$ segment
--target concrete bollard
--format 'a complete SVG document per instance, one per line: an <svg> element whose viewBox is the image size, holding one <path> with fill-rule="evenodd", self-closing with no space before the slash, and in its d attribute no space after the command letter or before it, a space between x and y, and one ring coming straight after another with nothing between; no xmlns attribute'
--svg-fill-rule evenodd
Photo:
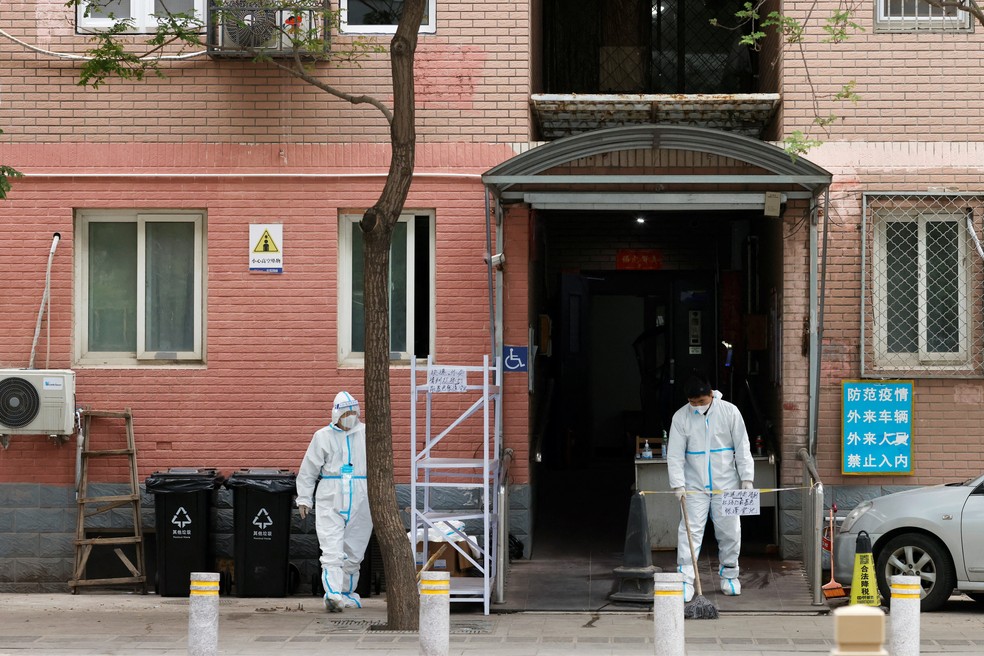
<svg viewBox="0 0 984 656"><path fill-rule="evenodd" d="M450 631L450 572L433 572L423 571L421 575L420 583L419 638L420 649L419 653L423 656L445 656L449 655Z"/></svg>
<svg viewBox="0 0 984 656"><path fill-rule="evenodd" d="M891 577L890 622L890 653L894 656L919 656L920 650L921 581L918 576L895 575Z"/></svg>
<svg viewBox="0 0 984 656"><path fill-rule="evenodd" d="M851 605L834 610L834 636L836 645L830 653L831 656L888 656L888 652L884 649L885 629L885 615L881 608L863 605Z"/></svg>
<svg viewBox="0 0 984 656"><path fill-rule="evenodd" d="M655 656L685 656L683 584L683 574L678 572L672 573L654 573L654 593L653 603Z"/></svg>
<svg viewBox="0 0 984 656"><path fill-rule="evenodd" d="M188 656L215 656L217 652L218 634L220 573L200 573L192 572L190 576L188 647Z"/></svg>

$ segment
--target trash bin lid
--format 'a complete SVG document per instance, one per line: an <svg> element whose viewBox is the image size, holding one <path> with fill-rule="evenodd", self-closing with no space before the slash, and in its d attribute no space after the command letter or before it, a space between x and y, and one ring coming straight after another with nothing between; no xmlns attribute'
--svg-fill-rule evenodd
<svg viewBox="0 0 984 656"><path fill-rule="evenodd" d="M294 493L296 474L286 469L280 469L268 467L258 467L242 469L230 475L225 482L226 488L239 487L248 487L275 493L287 492Z"/></svg>
<svg viewBox="0 0 984 656"><path fill-rule="evenodd" d="M217 488L222 482L223 478L215 468L176 467L163 471L159 471L154 473L145 480L146 490L151 493L180 493L193 492Z"/></svg>

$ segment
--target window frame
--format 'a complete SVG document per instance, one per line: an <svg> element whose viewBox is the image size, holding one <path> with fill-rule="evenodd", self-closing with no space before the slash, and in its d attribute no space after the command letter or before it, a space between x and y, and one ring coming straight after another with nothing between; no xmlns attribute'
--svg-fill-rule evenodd
<svg viewBox="0 0 984 656"><path fill-rule="evenodd" d="M155 0L131 0L131 12L134 24L133 29L124 33L129 34L151 34L157 31L158 21L153 17ZM81 34L105 31L111 28L122 16L115 19L85 16L87 2L83 1L76 7L76 32ZM206 0L193 0L196 17L203 22L202 34L205 30L206 12Z"/></svg>
<svg viewBox="0 0 984 656"><path fill-rule="evenodd" d="M890 223L917 223L917 309L918 350L910 353L892 352L888 351L888 320L876 322L874 333L874 353L876 365L881 368L902 369L935 369L951 367L964 368L971 365L970 334L972 308L970 304L970 276L965 255L968 245L968 239L965 228L966 216L954 213L930 213L919 211L913 211L887 217L879 217L874 234L875 262L887 263L886 227ZM950 353L928 351L926 341L928 294L926 278L927 242L925 225L930 222L946 222L955 224L958 243L957 263L958 271L958 289L963 291L958 296L958 333L959 347L957 351ZM873 287L875 316L888 317L888 294L887 285L891 274L883 264L876 270Z"/></svg>
<svg viewBox="0 0 984 656"><path fill-rule="evenodd" d="M956 13L953 17L941 16L925 16L911 15L893 16L888 14L888 3L892 0L876 0L874 10L874 23L875 31L884 33L899 32L924 31L974 32L974 22L968 12L955 9ZM939 8L926 4L928 11L938 11ZM920 0L915 0L914 8L919 6Z"/></svg>
<svg viewBox="0 0 984 656"><path fill-rule="evenodd" d="M77 213L76 229L76 274L75 305L77 314L76 347L75 363L82 366L97 365L129 366L151 364L201 364L205 363L206 304L207 220L205 211L159 210L138 211L108 210L82 210ZM195 264L193 298L194 311L193 350L156 352L146 350L146 224L155 222L194 223L194 258ZM89 351L89 226L93 223L137 223L137 266L136 351Z"/></svg>
<svg viewBox="0 0 984 656"><path fill-rule="evenodd" d="M352 266L353 235L363 214L347 212L340 214L338 224L337 321L337 343L338 361L340 365L360 367L364 365L364 351L353 351L352 342L353 283ZM430 353L434 353L436 340L436 217L432 210L404 210L398 221L407 224L407 287L406 304L407 310L405 339L409 349L415 342L415 316L418 290L416 283L416 217L428 217L428 244L430 264L428 274L428 298L429 325L428 346ZM408 364L412 355L404 350L395 360L391 355L391 362Z"/></svg>
<svg viewBox="0 0 984 656"><path fill-rule="evenodd" d="M339 0L340 19L339 26L341 34L396 34L396 24L386 25L376 25L350 24L348 20L348 6L349 0ZM418 33L431 34L436 33L436 0L427 0L426 21L422 22Z"/></svg>

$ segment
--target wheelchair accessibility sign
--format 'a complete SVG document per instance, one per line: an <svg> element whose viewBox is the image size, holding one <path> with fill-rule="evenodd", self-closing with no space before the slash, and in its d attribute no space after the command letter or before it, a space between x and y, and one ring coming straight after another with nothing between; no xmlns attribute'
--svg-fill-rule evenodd
<svg viewBox="0 0 984 656"><path fill-rule="evenodd" d="M503 346L503 367L506 372L524 372L528 371L528 346Z"/></svg>

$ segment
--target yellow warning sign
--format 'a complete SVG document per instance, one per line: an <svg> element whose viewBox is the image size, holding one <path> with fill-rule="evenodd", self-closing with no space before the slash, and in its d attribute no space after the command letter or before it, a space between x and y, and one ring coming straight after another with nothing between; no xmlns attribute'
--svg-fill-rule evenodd
<svg viewBox="0 0 984 656"><path fill-rule="evenodd" d="M855 557L850 603L863 605L880 606L880 600L876 580L872 553L857 553Z"/></svg>
<svg viewBox="0 0 984 656"><path fill-rule="evenodd" d="M273 238L270 234L269 230L264 229L262 234L253 250L253 253L279 253L279 250Z"/></svg>

